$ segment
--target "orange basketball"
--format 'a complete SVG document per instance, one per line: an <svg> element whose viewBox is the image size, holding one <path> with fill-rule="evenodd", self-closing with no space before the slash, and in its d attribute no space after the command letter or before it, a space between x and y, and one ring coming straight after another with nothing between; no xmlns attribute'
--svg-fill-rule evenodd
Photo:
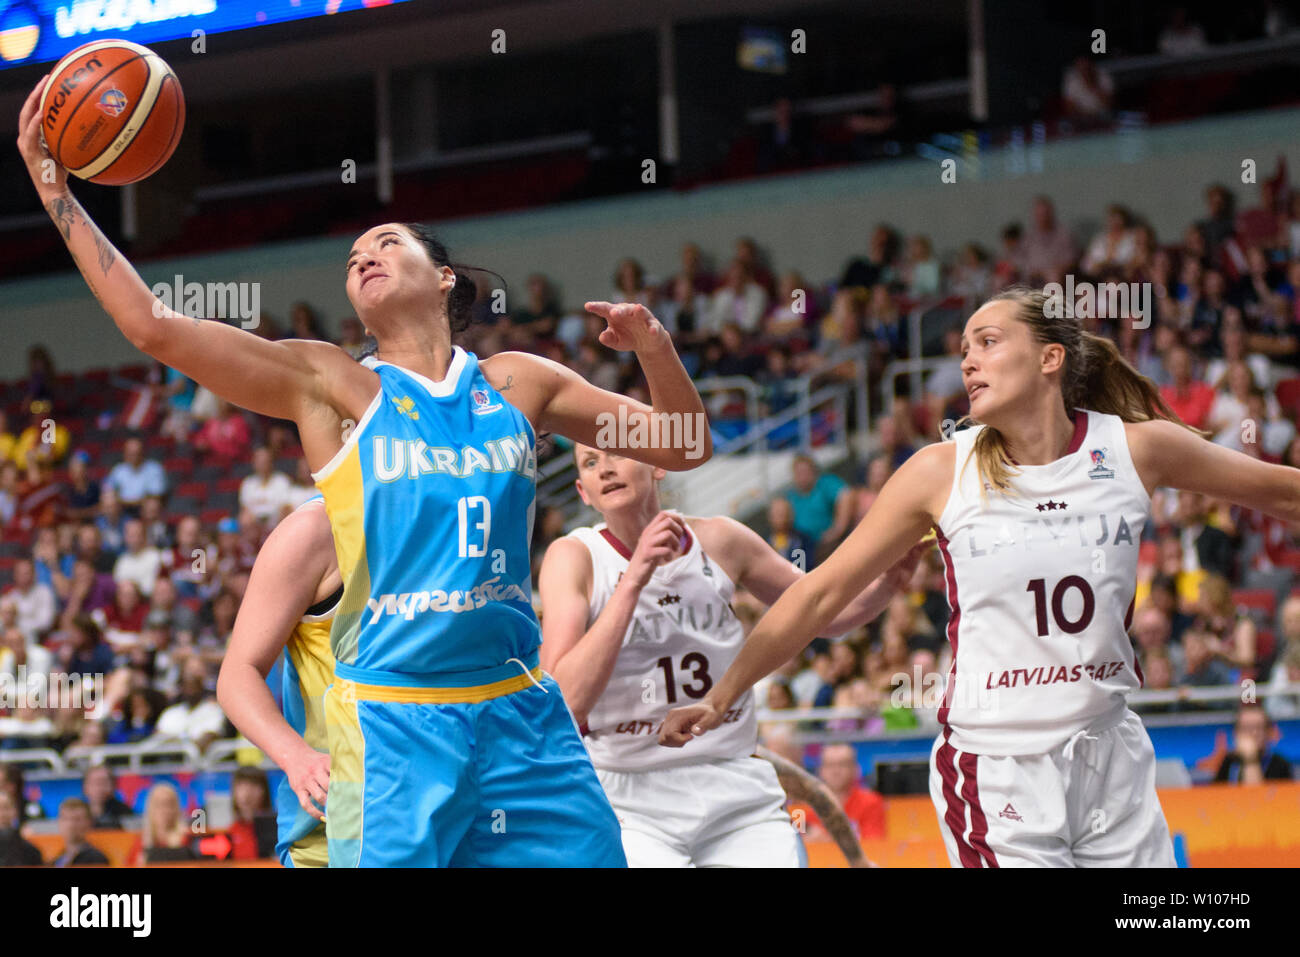
<svg viewBox="0 0 1300 957"><path fill-rule="evenodd" d="M184 127L185 105L178 78L166 62L146 47L122 40L102 40L85 44L69 53L56 64L41 98L42 134L51 155L73 175L103 185L123 185L143 180L160 168L174 152Z"/></svg>

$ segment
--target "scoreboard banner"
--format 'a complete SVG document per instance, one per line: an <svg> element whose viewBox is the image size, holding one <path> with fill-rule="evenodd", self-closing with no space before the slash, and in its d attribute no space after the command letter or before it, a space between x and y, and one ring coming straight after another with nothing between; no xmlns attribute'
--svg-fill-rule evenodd
<svg viewBox="0 0 1300 957"><path fill-rule="evenodd" d="M146 44L193 36L195 30L216 33L391 5L408 0L0 0L0 69L27 64L55 61L80 45L97 39L114 38Z"/></svg>

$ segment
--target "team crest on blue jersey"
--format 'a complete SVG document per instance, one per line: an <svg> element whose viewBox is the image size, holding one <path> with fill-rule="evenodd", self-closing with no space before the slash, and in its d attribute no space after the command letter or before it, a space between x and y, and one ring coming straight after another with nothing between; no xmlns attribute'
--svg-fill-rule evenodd
<svg viewBox="0 0 1300 957"><path fill-rule="evenodd" d="M471 396L475 404L473 411L475 415L482 415L497 411L502 408L501 403L492 403L486 390L476 388L471 390Z"/></svg>
<svg viewBox="0 0 1300 957"><path fill-rule="evenodd" d="M1106 465L1106 449L1090 449L1090 455L1093 465L1088 474L1091 479L1113 479L1115 475L1115 471Z"/></svg>
<svg viewBox="0 0 1300 957"><path fill-rule="evenodd" d="M97 104L98 108L110 117L117 117L127 106L127 97L119 90L114 88L106 91L102 94Z"/></svg>

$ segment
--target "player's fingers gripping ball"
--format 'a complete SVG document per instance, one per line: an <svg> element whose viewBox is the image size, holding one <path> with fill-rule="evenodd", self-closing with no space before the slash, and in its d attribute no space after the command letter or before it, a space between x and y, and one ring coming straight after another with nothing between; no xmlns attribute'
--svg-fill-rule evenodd
<svg viewBox="0 0 1300 957"><path fill-rule="evenodd" d="M168 64L148 48L122 40L102 40L85 44L65 56L54 68L40 99L41 135L51 157L75 176L103 185L123 185L143 180L158 170L169 159L179 142L185 121L185 104L178 79Z"/></svg>

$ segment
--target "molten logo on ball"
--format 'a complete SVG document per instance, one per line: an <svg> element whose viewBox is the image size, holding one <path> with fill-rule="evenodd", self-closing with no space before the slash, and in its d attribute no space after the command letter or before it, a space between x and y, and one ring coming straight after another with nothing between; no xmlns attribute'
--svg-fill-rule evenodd
<svg viewBox="0 0 1300 957"><path fill-rule="evenodd" d="M97 105L100 110L112 118L118 116L127 106L127 97L120 90L110 89L103 93Z"/></svg>
<svg viewBox="0 0 1300 957"><path fill-rule="evenodd" d="M64 78L55 92L45 117L45 124L49 129L53 130L61 109L71 94L87 75L94 72L95 68L103 68L100 60L96 58L90 58L83 67L77 69L70 75Z"/></svg>

